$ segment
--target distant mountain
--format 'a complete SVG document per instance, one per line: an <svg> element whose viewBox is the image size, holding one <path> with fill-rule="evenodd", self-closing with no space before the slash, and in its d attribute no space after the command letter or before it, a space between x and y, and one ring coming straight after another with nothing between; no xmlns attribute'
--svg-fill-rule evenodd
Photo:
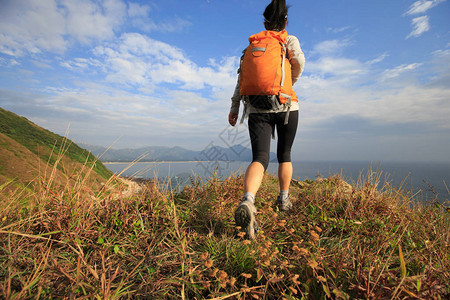
<svg viewBox="0 0 450 300"><path fill-rule="evenodd" d="M91 172L88 179L93 184L90 186L98 185L104 182L113 175L109 170L90 153L86 150L81 148L71 141L65 138L40 127L26 119L4 109L0 108L0 188L4 183L12 181L17 185L27 185L38 180L47 180L46 176L50 174L55 177L51 181L56 182L66 183L68 178L73 181L72 174L74 178L81 174L87 174L92 166L93 173ZM57 169L53 171L52 169L56 162Z"/></svg>
<svg viewBox="0 0 450 300"><path fill-rule="evenodd" d="M158 146L133 149L128 148L124 149L108 149L104 147L84 144L79 144L89 151L103 162L113 162L152 161L181 161L185 160L190 161L194 159L197 154L197 151L192 151L179 147L168 147Z"/></svg>
<svg viewBox="0 0 450 300"><path fill-rule="evenodd" d="M200 151L187 150L187 149L180 147L171 147L155 146L132 149L108 149L104 147L84 144L79 144L83 147L88 150L103 162L127 162L138 161L142 162L157 161L251 161L252 157L252 153L251 150L240 145L238 145L228 148L217 146L213 146ZM271 152L271 160L276 159L276 155Z"/></svg>

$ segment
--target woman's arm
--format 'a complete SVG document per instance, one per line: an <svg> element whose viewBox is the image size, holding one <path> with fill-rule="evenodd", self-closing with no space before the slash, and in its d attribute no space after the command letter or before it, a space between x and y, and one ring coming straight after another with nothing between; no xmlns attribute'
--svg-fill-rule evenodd
<svg viewBox="0 0 450 300"><path fill-rule="evenodd" d="M231 98L231 105L230 112L237 114L239 113L240 103L241 99L240 90L240 83L239 76L238 78L234 92L233 96Z"/></svg>
<svg viewBox="0 0 450 300"><path fill-rule="evenodd" d="M289 35L286 42L287 53L287 57L291 64L292 84L296 83L303 72L305 63L305 57L300 45L299 40L294 36Z"/></svg>

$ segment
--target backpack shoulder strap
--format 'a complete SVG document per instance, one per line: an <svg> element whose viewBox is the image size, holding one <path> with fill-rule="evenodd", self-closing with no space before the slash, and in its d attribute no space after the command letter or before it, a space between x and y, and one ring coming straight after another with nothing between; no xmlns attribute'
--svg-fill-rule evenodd
<svg viewBox="0 0 450 300"><path fill-rule="evenodd" d="M282 71L281 86L284 86L285 76L285 66L286 52L286 48L285 44L281 43L280 42L282 54L282 67L281 65Z"/></svg>

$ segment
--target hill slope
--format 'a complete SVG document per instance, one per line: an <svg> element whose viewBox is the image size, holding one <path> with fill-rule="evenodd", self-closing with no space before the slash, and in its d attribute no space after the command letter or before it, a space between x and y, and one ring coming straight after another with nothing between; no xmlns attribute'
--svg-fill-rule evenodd
<svg viewBox="0 0 450 300"><path fill-rule="evenodd" d="M0 186L6 182L14 179L16 183L25 184L30 183L39 177L41 180L51 175L57 182L65 178L78 175L92 171L93 171L89 179L90 183L96 185L107 180L113 174L89 152L81 148L67 139L38 126L26 119L6 110L0 108ZM53 171L53 166L57 167Z"/></svg>

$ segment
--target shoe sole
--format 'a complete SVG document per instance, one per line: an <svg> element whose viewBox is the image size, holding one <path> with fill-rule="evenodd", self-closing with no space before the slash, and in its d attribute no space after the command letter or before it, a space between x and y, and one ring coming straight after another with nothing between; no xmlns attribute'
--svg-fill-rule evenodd
<svg viewBox="0 0 450 300"><path fill-rule="evenodd" d="M240 232L241 231L245 232L245 239L254 240L255 236L254 224L255 220L248 206L246 205L241 205L236 209L235 214L235 218L236 226L242 227L241 228Z"/></svg>

